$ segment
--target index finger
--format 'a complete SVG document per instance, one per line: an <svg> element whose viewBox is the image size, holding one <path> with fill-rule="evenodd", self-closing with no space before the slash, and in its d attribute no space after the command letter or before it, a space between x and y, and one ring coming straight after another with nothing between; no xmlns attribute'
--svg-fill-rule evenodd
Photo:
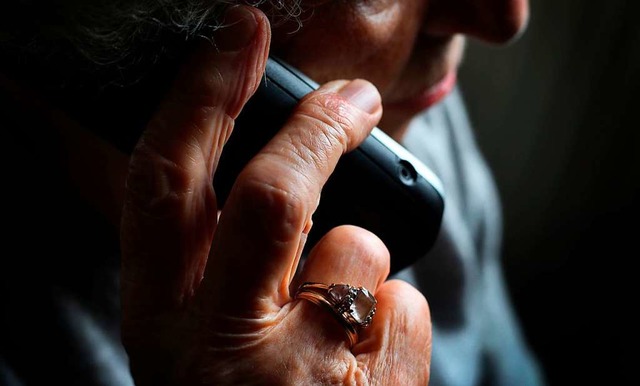
<svg viewBox="0 0 640 386"><path fill-rule="evenodd" d="M225 27L214 38L215 46L203 43L184 65L171 90L148 125L131 158L121 225L123 310L125 318L147 316L172 310L191 298L201 280L217 220L217 204L212 185L212 177L222 148L233 127L235 119L243 105L256 90L265 67L270 39L269 23L265 15L253 7L240 6L231 9L225 16Z"/></svg>

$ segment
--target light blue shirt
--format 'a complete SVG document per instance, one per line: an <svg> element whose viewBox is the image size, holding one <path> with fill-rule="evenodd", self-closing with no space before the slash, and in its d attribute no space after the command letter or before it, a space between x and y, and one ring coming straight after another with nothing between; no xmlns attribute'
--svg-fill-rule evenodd
<svg viewBox="0 0 640 386"><path fill-rule="evenodd" d="M509 299L500 263L502 224L500 204L492 176L477 146L460 91L456 89L448 98L415 120L411 125L403 142L404 146L433 170L443 183L445 194L445 209L441 231L432 250L413 266L398 273L395 277L408 281L423 292L429 303L433 322L433 342L430 386L465 386L478 385L531 386L543 384L540 370L525 342Z"/></svg>

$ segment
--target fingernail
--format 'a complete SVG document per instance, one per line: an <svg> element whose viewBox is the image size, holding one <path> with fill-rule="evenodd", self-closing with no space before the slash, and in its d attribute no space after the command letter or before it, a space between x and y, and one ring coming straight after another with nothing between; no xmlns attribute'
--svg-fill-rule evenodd
<svg viewBox="0 0 640 386"><path fill-rule="evenodd" d="M381 102L381 98L379 93L375 87L369 82L361 79L357 79L352 81L339 90L338 94L342 96L355 106L368 113L371 114L377 111Z"/></svg>
<svg viewBox="0 0 640 386"><path fill-rule="evenodd" d="M248 46L253 39L257 28L257 21L253 13L243 6L236 6L229 9L225 14L222 25L218 31L214 34L214 42L219 50L227 52L238 51Z"/></svg>

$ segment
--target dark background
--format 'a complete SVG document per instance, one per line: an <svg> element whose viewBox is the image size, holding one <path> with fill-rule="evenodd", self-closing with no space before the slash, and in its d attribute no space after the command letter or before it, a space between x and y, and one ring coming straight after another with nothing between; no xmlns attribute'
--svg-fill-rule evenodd
<svg viewBox="0 0 640 386"><path fill-rule="evenodd" d="M494 172L504 204L505 230L504 264L511 293L527 339L543 365L546 377L551 385L586 384L613 385L628 384L635 379L639 323L636 315L638 271L635 262L640 256L637 246L640 235L640 126L640 2L633 0L611 0L595 2L580 0L532 0L532 13L528 30L522 38L505 48L490 47L471 41L460 75L460 82L480 144Z"/></svg>

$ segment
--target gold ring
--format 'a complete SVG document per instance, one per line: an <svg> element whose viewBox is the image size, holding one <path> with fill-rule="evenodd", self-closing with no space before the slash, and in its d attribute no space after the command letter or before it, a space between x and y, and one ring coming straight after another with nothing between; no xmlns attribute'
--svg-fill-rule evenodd
<svg viewBox="0 0 640 386"><path fill-rule="evenodd" d="M300 286L296 293L295 298L307 300L317 305L323 306L331 312L344 328L349 340L351 347L357 342L359 330L370 325L375 314L377 301L371 292L363 287L355 287L348 284L340 284L342 283L328 285L320 283L306 282Z"/></svg>

